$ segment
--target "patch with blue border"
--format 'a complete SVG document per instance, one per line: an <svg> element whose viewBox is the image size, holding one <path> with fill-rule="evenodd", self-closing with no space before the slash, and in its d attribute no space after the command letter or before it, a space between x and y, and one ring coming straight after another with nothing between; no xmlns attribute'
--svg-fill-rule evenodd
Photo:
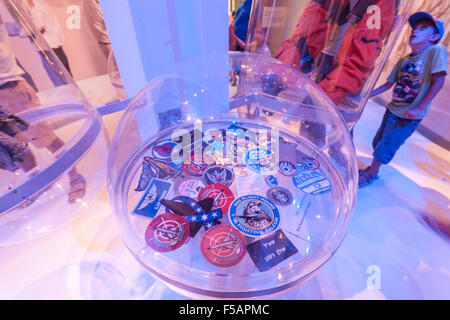
<svg viewBox="0 0 450 320"><path fill-rule="evenodd" d="M229 212L229 219L232 225L244 234L249 236L258 237L271 233L277 229L280 224L280 215L276 206L267 198L257 195L246 195L235 200L230 207Z"/></svg>

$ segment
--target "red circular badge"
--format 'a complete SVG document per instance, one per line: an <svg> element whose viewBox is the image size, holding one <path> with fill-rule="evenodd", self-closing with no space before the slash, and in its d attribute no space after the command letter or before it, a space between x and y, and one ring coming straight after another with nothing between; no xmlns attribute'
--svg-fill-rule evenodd
<svg viewBox="0 0 450 320"><path fill-rule="evenodd" d="M212 264L219 267L230 267L240 262L246 254L246 242L244 236L236 229L228 225L218 225L208 230L203 236L201 240L201 251L206 260Z"/></svg>
<svg viewBox="0 0 450 320"><path fill-rule="evenodd" d="M183 216L173 213L166 213L156 216L150 223L145 233L145 240L147 244L155 250L161 252L166 252L174 250L178 248L187 241L190 233L189 227L189 223Z"/></svg>
<svg viewBox="0 0 450 320"><path fill-rule="evenodd" d="M208 185L201 190L198 196L198 201L205 200L203 199L210 198L214 199L212 210L221 209L223 215L228 212L230 206L235 198L231 190L226 186L222 184L218 183L214 183L209 185Z"/></svg>
<svg viewBox="0 0 450 320"><path fill-rule="evenodd" d="M202 176L203 172L210 166L214 164L215 162L214 158L206 154L203 154L200 158L200 162L199 159L195 159L194 155L191 155L191 159L189 163L183 163L183 169L185 173L190 175L193 176L198 176L196 177Z"/></svg>

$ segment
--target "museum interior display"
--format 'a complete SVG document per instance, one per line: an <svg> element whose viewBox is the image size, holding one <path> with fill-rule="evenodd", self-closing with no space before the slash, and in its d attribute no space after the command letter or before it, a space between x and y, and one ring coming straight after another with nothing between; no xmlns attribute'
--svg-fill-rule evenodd
<svg viewBox="0 0 450 320"><path fill-rule="evenodd" d="M443 19L436 11L445 7L442 2L430 4L411 0L231 0L227 1L43 0L0 0L0 255L0 299L140 299L144 300L235 299L299 300L304 299L448 299L450 283L449 150L415 131L389 164L384 165L369 187L358 188L360 172L371 164L374 138L393 90L386 92L387 101L368 99L376 84L383 83L400 57L409 52L408 40L411 30L407 17L421 9ZM439 128L445 132L447 83L431 108L439 111ZM448 48L448 31L440 42Z"/></svg>

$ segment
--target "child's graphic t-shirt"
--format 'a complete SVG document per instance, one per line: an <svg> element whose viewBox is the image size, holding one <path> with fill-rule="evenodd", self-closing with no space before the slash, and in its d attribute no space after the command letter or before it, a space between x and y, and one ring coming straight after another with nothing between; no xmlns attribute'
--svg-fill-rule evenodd
<svg viewBox="0 0 450 320"><path fill-rule="evenodd" d="M388 106L391 112L397 116L404 118L405 113L409 110L415 108L421 101L426 94L431 84L432 73L444 72L448 73L448 56L446 48L439 44L430 46L421 53L415 56L407 56L401 59L395 66L387 80L390 82L395 82L392 99ZM428 105L416 119L424 119L429 110L430 105Z"/></svg>

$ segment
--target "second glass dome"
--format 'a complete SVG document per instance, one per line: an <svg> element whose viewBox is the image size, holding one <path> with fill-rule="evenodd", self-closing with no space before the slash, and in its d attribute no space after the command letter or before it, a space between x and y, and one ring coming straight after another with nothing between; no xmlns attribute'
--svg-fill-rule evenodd
<svg viewBox="0 0 450 320"><path fill-rule="evenodd" d="M45 236L61 228L84 210L89 210L95 198L105 185L106 168L102 163L108 151L108 137L100 115L87 100L83 93L71 76L69 63L63 63L63 50L52 49L46 39L45 28L34 23L41 7L32 1L0 0L0 248L18 244Z"/></svg>

